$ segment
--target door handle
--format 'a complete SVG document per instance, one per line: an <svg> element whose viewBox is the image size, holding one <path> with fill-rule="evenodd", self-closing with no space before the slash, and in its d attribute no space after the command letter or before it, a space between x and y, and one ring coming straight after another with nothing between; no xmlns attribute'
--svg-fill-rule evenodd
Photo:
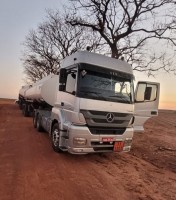
<svg viewBox="0 0 176 200"><path fill-rule="evenodd" d="M151 111L151 115L157 115L157 111Z"/></svg>

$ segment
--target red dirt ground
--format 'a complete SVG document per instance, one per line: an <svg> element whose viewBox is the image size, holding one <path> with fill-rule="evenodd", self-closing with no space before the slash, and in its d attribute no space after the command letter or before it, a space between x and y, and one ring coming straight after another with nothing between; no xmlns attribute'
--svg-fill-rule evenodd
<svg viewBox="0 0 176 200"><path fill-rule="evenodd" d="M11 100L0 99L0 199L5 200L86 200L157 200L176 200L176 111L160 111L159 116L148 120L145 126L145 131L143 134L135 133L132 149L130 153L112 153L94 154L81 156L68 154L69 153L59 154L55 153L51 147L50 139L46 133L39 133L32 127L32 119L23 117L17 105Z"/></svg>

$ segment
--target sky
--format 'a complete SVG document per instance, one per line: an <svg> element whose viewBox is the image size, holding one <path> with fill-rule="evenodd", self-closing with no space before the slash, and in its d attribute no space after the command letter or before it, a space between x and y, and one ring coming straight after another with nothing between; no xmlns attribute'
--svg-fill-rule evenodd
<svg viewBox="0 0 176 200"><path fill-rule="evenodd" d="M14 0L13 1L7 0L0 0L0 98L13 98L17 99L19 90L24 83L24 76L22 63L20 59L22 56L23 45L22 44L24 41L26 36L31 29L35 29L39 23L43 21L46 17L46 9L59 9L64 0ZM160 100L159 109L169 109L176 110L176 76L162 72L160 72L154 77L148 78L145 74L141 73L135 73L136 80L145 80L149 81L160 82L161 87L160 92Z"/></svg>

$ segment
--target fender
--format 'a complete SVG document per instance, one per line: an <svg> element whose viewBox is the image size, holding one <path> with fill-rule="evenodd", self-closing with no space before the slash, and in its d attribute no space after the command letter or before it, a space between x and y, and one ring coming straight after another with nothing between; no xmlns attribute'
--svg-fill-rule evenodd
<svg viewBox="0 0 176 200"><path fill-rule="evenodd" d="M51 118L51 123L52 121L49 134L51 134L53 122L58 122L59 126L61 130L64 130L65 127L64 126L65 120L66 122L65 118L64 111L61 107L61 104L60 103L56 103L52 109Z"/></svg>

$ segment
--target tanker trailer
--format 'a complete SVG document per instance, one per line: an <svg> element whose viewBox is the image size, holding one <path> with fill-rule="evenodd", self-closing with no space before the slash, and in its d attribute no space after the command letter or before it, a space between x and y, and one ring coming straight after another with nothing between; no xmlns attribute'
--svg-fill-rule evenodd
<svg viewBox="0 0 176 200"><path fill-rule="evenodd" d="M21 110L23 107L24 102L25 104L25 94L26 90L27 90L33 85L24 85L26 86L22 86L19 92L18 103Z"/></svg>
<svg viewBox="0 0 176 200"><path fill-rule="evenodd" d="M22 107L24 116L28 116L32 114L35 108L36 109L40 108L45 109L51 109L54 104L56 100L56 91L58 88L58 75L51 74L38 81L26 89L23 95L24 98Z"/></svg>

